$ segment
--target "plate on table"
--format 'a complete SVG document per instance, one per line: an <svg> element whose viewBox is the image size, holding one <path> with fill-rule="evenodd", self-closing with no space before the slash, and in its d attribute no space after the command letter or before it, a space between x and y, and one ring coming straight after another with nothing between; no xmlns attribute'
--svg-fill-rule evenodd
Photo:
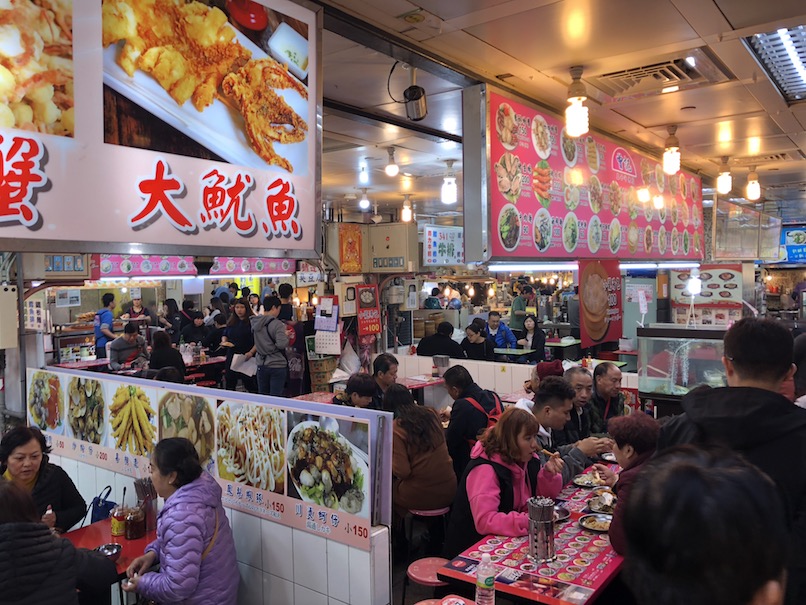
<svg viewBox="0 0 806 605"><path fill-rule="evenodd" d="M596 513L598 514L590 514L582 516L579 520L580 526L591 531L603 533L608 532L612 521L612 515Z"/></svg>
<svg viewBox="0 0 806 605"><path fill-rule="evenodd" d="M586 473L577 476L572 479L572 482L576 485L580 487L591 488L598 487L606 485L604 481L600 476L597 480L598 473L596 476L592 473Z"/></svg>
<svg viewBox="0 0 806 605"><path fill-rule="evenodd" d="M558 504L555 504L554 509L555 512L554 517L554 522L563 522L570 517L570 511L566 508Z"/></svg>
<svg viewBox="0 0 806 605"><path fill-rule="evenodd" d="M603 460L614 463L616 462L616 458L614 453L612 452L605 452L600 455L600 456Z"/></svg>
<svg viewBox="0 0 806 605"><path fill-rule="evenodd" d="M617 498L612 498L611 504L607 504L603 495L598 495L591 498L588 502L588 507L592 513L612 515L614 512L617 501Z"/></svg>

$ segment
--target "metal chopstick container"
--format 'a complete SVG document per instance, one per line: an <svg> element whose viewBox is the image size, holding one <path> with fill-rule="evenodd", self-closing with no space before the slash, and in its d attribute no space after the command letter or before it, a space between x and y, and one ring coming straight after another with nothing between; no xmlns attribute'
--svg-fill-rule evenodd
<svg viewBox="0 0 806 605"><path fill-rule="evenodd" d="M556 558L554 536L554 502L551 498L540 497L536 498L530 498L527 502L529 518L529 557L535 563L546 563L552 561Z"/></svg>

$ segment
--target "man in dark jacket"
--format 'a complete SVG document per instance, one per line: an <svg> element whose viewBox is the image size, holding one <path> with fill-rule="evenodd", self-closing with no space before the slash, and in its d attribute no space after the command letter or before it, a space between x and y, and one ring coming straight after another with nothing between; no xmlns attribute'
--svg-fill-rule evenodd
<svg viewBox="0 0 806 605"><path fill-rule="evenodd" d="M454 326L449 322L445 321L440 323L436 330L435 334L422 338L417 347L417 356L423 356L446 355L452 358L461 359L465 358L464 352L460 344L453 340L452 336L454 331Z"/></svg>
<svg viewBox="0 0 806 605"><path fill-rule="evenodd" d="M562 430L554 431L554 441L557 446L573 444L590 436L590 413L589 404L592 393L592 378L590 373L587 369L580 366L574 366L565 371L564 376L574 391L573 407L570 413L571 418Z"/></svg>
<svg viewBox="0 0 806 605"><path fill-rule="evenodd" d="M450 420L446 433L446 440L449 453L453 461L454 470L458 479L462 477L464 470L470 459L471 443L475 442L480 432L488 426L488 415L496 409L496 401L501 402L493 391L484 390L475 383L465 367L457 365L449 368L443 376L450 396L454 401L450 414ZM474 399L485 411L478 410L468 399Z"/></svg>
<svg viewBox="0 0 806 605"><path fill-rule="evenodd" d="M806 411L796 406L779 392L781 384L793 375L795 368L792 362L793 340L790 332L777 322L746 317L733 325L724 336L724 364L728 387L713 389L705 387L694 390L684 397L681 403L684 413L662 426L658 447L659 452L671 446L688 443L726 446L744 455L746 459L766 473L776 484L783 502L792 537L793 556L789 567L786 604L791 605L806 603L806 465Z"/></svg>
<svg viewBox="0 0 806 605"><path fill-rule="evenodd" d="M384 397L387 389L396 382L399 364L397 358L388 353L382 353L375 358L373 362L373 375L376 385L375 392L368 409L380 410L384 410Z"/></svg>
<svg viewBox="0 0 806 605"><path fill-rule="evenodd" d="M590 404L590 432L593 434L606 432L607 422L614 417L624 415L625 398L621 390L622 373L617 366L609 362L604 362L597 365L593 374L593 391Z"/></svg>

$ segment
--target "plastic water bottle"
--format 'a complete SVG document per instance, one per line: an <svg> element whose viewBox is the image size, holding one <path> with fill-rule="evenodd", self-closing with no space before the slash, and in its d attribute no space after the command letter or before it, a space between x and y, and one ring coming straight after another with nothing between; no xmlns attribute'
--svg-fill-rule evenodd
<svg viewBox="0 0 806 605"><path fill-rule="evenodd" d="M478 605L495 605L495 590L494 585L495 575L495 568L489 553L484 553L480 564L477 568L476 575L476 580L475 603Z"/></svg>

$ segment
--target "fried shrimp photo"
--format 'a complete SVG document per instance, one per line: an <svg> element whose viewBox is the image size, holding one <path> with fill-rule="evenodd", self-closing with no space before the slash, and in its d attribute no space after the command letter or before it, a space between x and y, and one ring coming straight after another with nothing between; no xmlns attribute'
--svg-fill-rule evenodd
<svg viewBox="0 0 806 605"><path fill-rule="evenodd" d="M140 387L123 385L118 388L114 396L110 407L112 435L115 441L114 448L128 451L137 455L146 455L152 451L155 439L155 429L152 423L155 412L148 397Z"/></svg>

